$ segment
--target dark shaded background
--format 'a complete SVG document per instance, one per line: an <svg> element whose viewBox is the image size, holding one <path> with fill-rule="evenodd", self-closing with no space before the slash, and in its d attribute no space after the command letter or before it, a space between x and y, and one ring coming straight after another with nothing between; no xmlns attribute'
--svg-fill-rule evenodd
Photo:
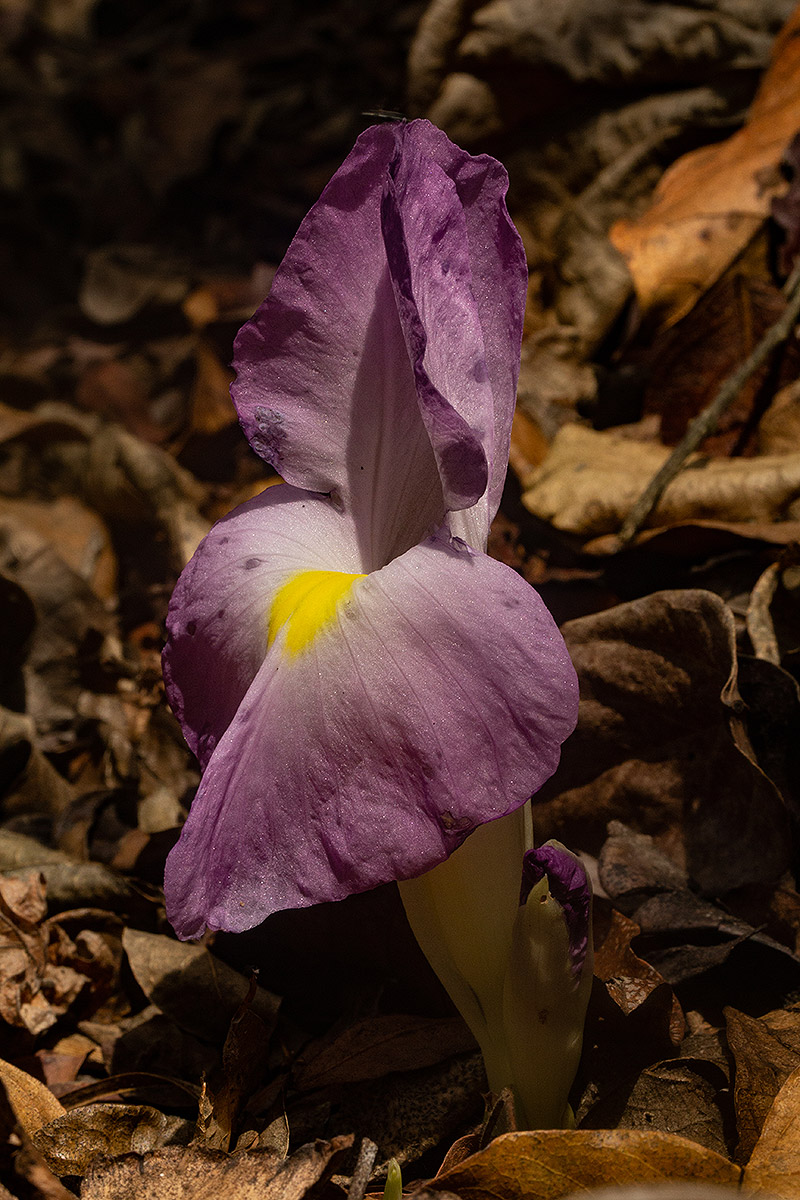
<svg viewBox="0 0 800 1200"><path fill-rule="evenodd" d="M424 3L377 0L311 0L300 5L289 0L181 0L153 5L136 0L102 0L98 3L26 4L23 0L0 11L0 219L5 230L0 258L0 303L5 324L28 326L48 307L74 297L87 251L102 244L147 244L204 269L249 270L255 261L278 262L302 217L359 132L373 120L363 110L404 107L406 54Z"/></svg>

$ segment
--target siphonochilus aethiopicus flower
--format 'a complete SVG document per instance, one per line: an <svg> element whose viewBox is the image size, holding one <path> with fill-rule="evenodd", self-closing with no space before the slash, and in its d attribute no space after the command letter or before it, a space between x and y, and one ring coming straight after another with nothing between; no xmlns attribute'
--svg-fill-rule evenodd
<svg viewBox="0 0 800 1200"><path fill-rule="evenodd" d="M278 909L308 905L422 873L445 859L475 827L518 809L553 771L576 716L578 686L562 638L538 595L515 572L482 553L505 478L527 276L521 243L505 209L506 172L489 156L470 157L425 121L367 129L300 227L265 302L236 340L234 399L249 442L286 480L227 515L206 537L175 588L163 665L170 701L203 768L202 783L165 873L169 917L181 937L198 937L206 927L243 931Z"/></svg>
<svg viewBox="0 0 800 1200"><path fill-rule="evenodd" d="M518 369L527 274L521 243L505 209L506 172L489 156L470 157L425 121L368 129L303 222L274 280L270 295L236 340L233 397L249 443L285 480L223 518L202 542L176 587L170 608L164 670L169 699L203 768L202 781L178 843L168 859L165 886L169 918L181 938L199 937L207 927L241 932L278 910L332 900L387 882L446 872L453 850L475 861L484 845L483 882L516 893L510 924L514 922L525 848L523 805L553 771L577 713L577 680L560 634L540 598L516 573L483 553L505 477ZM507 850L504 873L515 885L496 884L486 873ZM518 935L508 925L502 946Z"/></svg>

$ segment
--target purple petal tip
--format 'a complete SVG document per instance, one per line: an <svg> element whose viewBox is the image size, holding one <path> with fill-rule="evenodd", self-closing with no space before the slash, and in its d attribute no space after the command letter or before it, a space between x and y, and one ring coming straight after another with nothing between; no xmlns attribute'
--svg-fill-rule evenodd
<svg viewBox="0 0 800 1200"><path fill-rule="evenodd" d="M591 897L591 888L585 871L579 859L562 847L549 842L528 852L524 855L520 899L520 904L524 905L533 889L546 874L551 894L562 909L568 931L571 966L576 979L580 977L586 957L588 946Z"/></svg>

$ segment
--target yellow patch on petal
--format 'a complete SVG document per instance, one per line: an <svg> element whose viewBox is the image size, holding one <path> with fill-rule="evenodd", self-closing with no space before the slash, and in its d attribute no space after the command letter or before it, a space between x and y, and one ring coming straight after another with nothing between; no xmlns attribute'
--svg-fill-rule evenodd
<svg viewBox="0 0 800 1200"><path fill-rule="evenodd" d="M320 630L334 618L338 606L347 596L355 582L366 576L342 572L310 570L298 573L282 586L275 596L269 613L268 636L268 645L272 645L280 629L287 625L285 644L287 650L293 654L298 654L308 646Z"/></svg>

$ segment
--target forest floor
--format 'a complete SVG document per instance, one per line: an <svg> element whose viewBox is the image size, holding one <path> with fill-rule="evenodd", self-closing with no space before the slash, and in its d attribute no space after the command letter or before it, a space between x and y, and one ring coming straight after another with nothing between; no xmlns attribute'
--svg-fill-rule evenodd
<svg viewBox="0 0 800 1200"><path fill-rule="evenodd" d="M698 1179L794 1199L800 1196L800 899L797 882L800 805L800 280L800 12L787 3L608 5L617 20L597 21L589 1L513 6L460 3L306 3L198 0L151 6L136 0L16 0L1 11L0 209L8 236L0 254L0 769L0 1196L39 1200L281 1196L359 1199L382 1188L391 1157L418 1195L552 1199L599 1184ZM166 920L160 884L200 776L164 697L160 660L167 604L181 569L213 522L275 478L244 440L229 395L233 335L261 301L298 224L375 110L427 115L469 150L493 152L510 170L509 205L529 255L530 289L509 479L488 548L538 589L563 629L586 701L557 773L533 801L537 841L555 836L582 854L594 881L595 979L573 1103L577 1129L519 1133L508 1097L489 1098L478 1048L411 937L394 884L334 905L278 914L254 932L179 943ZM664 488L636 505L668 460Z"/></svg>

